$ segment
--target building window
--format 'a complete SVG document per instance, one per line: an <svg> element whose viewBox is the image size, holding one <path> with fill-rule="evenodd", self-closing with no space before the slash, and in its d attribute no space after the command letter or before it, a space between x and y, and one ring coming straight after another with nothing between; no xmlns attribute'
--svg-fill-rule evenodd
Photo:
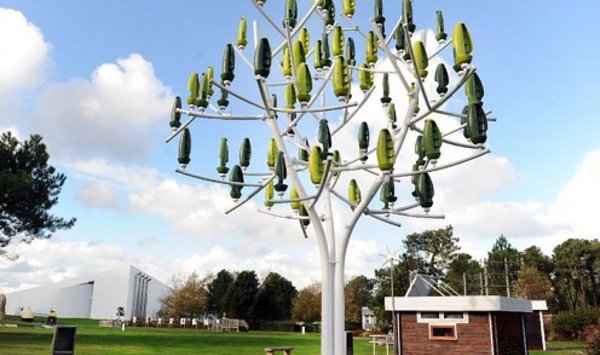
<svg viewBox="0 0 600 355"><path fill-rule="evenodd" d="M449 320L464 319L464 313L462 312L444 312L443 317L444 315L444 319Z"/></svg>
<svg viewBox="0 0 600 355"><path fill-rule="evenodd" d="M440 313L438 312L420 312L420 318L423 319L434 320L438 320L440 317Z"/></svg>
<svg viewBox="0 0 600 355"><path fill-rule="evenodd" d="M430 340L439 340L452 341L456 341L457 339L456 325L443 325L429 324L429 336Z"/></svg>
<svg viewBox="0 0 600 355"><path fill-rule="evenodd" d="M469 322L468 317L468 312L417 312L417 323L441 323L446 324L467 323Z"/></svg>

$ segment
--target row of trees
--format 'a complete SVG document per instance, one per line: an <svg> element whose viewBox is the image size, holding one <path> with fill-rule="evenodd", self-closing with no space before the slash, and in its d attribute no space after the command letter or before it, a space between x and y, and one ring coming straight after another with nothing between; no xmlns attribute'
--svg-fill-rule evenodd
<svg viewBox="0 0 600 355"><path fill-rule="evenodd" d="M497 295L549 301L550 311L557 312L597 306L600 299L600 241L594 240L569 238L554 248L551 256L546 256L538 246L533 245L521 251L511 245L504 235L499 236L484 260L476 260L470 254L461 252L457 244L459 239L453 235L452 226L441 229L412 234L406 237L402 245L405 252L400 255L394 270L394 294L403 295L408 290L411 274L415 272L431 275L438 280L448 285L460 294L473 295ZM375 308L383 304L383 298L390 293L390 268L383 268L375 271L375 296L371 306Z"/></svg>
<svg viewBox="0 0 600 355"><path fill-rule="evenodd" d="M291 282L277 273L270 272L260 284L256 272L247 270L238 273L222 270L218 274L214 275L209 274L202 277L195 272L185 276L174 276L171 281L172 285L171 291L160 299L161 305L160 316L182 318L197 318L209 313L213 313L233 318L242 318L249 322L274 321L285 321L292 320L296 321L313 322L320 320L321 316L321 287L319 283L313 283L298 292ZM371 302L375 281L364 276L358 276L347 282L346 289L346 310L347 320L352 323L361 323L361 308Z"/></svg>
<svg viewBox="0 0 600 355"><path fill-rule="evenodd" d="M250 322L258 320L291 320L292 303L296 296L297 291L290 281L276 273L270 273L260 284L258 277L254 271L243 271L236 274L223 269L216 275L208 275L201 277L195 272L186 276L173 276L171 291L160 299L161 305L161 315L166 316L194 318L200 317L209 312L233 318L245 319Z"/></svg>
<svg viewBox="0 0 600 355"><path fill-rule="evenodd" d="M551 257L544 255L540 248L534 245L520 251L511 245L506 237L502 235L497 239L484 260L476 260L469 254L460 251L459 238L454 235L452 225L441 229L409 234L402 243L402 252L394 264L394 295L404 295L410 286L411 275L418 273L430 275L454 289L458 294L475 295L495 295L548 300L552 312L597 306L600 299L600 244L599 240L569 239L555 247ZM202 278L195 273L183 278L173 278L173 292L162 299L164 315L195 317L210 312L251 321L268 321L289 320L309 322L317 321L321 318L320 310L321 295L320 285L316 283L298 291L289 280L276 273L271 273L260 283L255 271L243 271L238 273L222 270L216 275L208 275ZM390 295L390 270L388 266L374 271L374 278L360 276L349 279L346 284L346 321L357 325L361 323L361 307L368 307L375 311L379 320L384 323L389 316L383 308L384 298Z"/></svg>

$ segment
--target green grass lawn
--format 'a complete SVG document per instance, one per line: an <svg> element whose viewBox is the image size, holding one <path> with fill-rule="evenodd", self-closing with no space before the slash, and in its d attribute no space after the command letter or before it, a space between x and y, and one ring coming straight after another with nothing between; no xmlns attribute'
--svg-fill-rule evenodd
<svg viewBox="0 0 600 355"><path fill-rule="evenodd" d="M187 355L193 354L228 355L264 355L264 347L287 346L294 346L293 355L311 355L320 354L320 336L316 334L252 331L248 333L222 333L196 329L128 327L124 332L119 328L110 328L98 327L98 320L78 319L59 319L59 324L76 326L77 330L75 351L79 355L126 354L144 355L149 354ZM12 328L0 327L0 355L22 355L49 354L53 333L53 329L43 329L39 325L33 328ZM538 351L531 351L530 355L567 355L584 354L583 342L548 342L548 352ZM354 355L372 355L372 345L368 343L368 338L356 337L354 341ZM385 354L385 348L379 347L377 354ZM15 323L16 317L11 319L0 323Z"/></svg>
<svg viewBox="0 0 600 355"><path fill-rule="evenodd" d="M568 341L561 342L547 342L547 351L530 351L530 355L566 355L585 354L584 347L582 342Z"/></svg>
<svg viewBox="0 0 600 355"><path fill-rule="evenodd" d="M75 353L79 355L120 354L173 354L250 355L264 355L264 347L287 346L294 346L293 355L314 355L320 353L320 336L315 334L251 331L247 333L224 333L193 329L161 328L128 327L124 332L119 328L110 328L98 327L98 320L68 319L59 319L59 325L77 325ZM0 355L16 355L49 354L53 330L39 327L31 328L11 328L1 327L0 332ZM366 338L354 338L354 354L359 355L372 354L371 345ZM386 353L382 347L378 353Z"/></svg>

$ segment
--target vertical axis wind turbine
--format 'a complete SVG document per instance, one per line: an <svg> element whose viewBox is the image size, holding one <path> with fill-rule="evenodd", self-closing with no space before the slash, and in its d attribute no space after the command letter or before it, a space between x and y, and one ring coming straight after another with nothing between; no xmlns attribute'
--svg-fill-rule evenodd
<svg viewBox="0 0 600 355"><path fill-rule="evenodd" d="M276 22L268 13L279 4L262 0L247 0L257 9L258 15L267 22L269 37L260 37L257 21L254 26L255 48L249 59L246 17L239 20L238 39L226 44L219 78L211 65L201 74L193 73L188 80L189 96L184 109L181 97L176 97L171 114L170 125L173 131L167 142L179 137L178 173L205 181L228 186L234 203L225 213L232 212L264 192L264 205L259 212L275 217L298 220L303 236L314 235L319 250L322 279L322 355L343 355L346 351L345 336L344 275L347 247L357 222L364 216L399 227L398 217L444 218L430 213L434 195L432 175L441 170L461 164L490 153L485 144L489 111L483 111L483 87L472 61L473 42L465 24L458 22L450 39L446 35L441 11L437 11L435 51L430 55L416 30L413 14L413 0L403 0L396 22L391 25L384 15L382 0L374 0L374 15L364 28L355 23L357 8L356 0L317 0L299 7L296 0L285 0L283 18ZM267 168L252 172L250 167L253 148L248 137L242 140L237 164L229 163L229 139L221 139L217 177L189 172L186 168L192 159L192 122L197 119L205 124L213 119L230 122L250 121L267 126L273 136L267 143ZM236 88L236 77L243 77L236 66L240 61L253 73L256 86L254 94ZM443 60L436 66L434 75L428 75L428 64L440 57L451 44L455 73L451 78ZM443 105L463 88L469 102L461 112L446 111ZM409 177L414 189L409 203L398 199L395 187L402 177ZM398 158L408 138L413 139L416 158L412 168ZM462 148L462 156L452 161L440 161L442 144ZM335 210L341 204L351 215L340 222L344 229L335 231ZM376 141L372 143L367 117L376 118L381 124ZM454 118L454 127L442 132L434 117ZM366 109L377 99L373 94L380 91L381 113ZM349 130L355 132L356 142L336 138ZM350 144L355 144L352 155L342 159L340 151ZM235 100L235 110L241 108L250 113L234 114L229 107L231 100ZM426 83L437 82L436 92L426 90ZM347 193L340 192L339 181L348 183ZM325 98L332 95L338 100L329 106ZM359 64L359 50L364 47L364 61ZM382 63L391 64L392 70L382 70ZM378 206L375 198L378 193L383 206ZM392 36L385 36L386 22ZM215 89L220 92L215 106ZM243 189L251 190L244 198ZM288 203L292 211L286 212Z"/></svg>

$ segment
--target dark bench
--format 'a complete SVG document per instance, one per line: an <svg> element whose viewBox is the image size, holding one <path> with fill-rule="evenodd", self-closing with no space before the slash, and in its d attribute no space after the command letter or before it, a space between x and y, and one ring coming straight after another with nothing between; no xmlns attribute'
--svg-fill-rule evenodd
<svg viewBox="0 0 600 355"><path fill-rule="evenodd" d="M75 344L76 327L68 326L55 326L54 333L51 346L51 355L71 355L75 354L74 348Z"/></svg>
<svg viewBox="0 0 600 355"><path fill-rule="evenodd" d="M266 355L273 355L277 352L282 352L286 355L291 355L292 351L295 348L293 347L271 347L269 348L265 348Z"/></svg>

